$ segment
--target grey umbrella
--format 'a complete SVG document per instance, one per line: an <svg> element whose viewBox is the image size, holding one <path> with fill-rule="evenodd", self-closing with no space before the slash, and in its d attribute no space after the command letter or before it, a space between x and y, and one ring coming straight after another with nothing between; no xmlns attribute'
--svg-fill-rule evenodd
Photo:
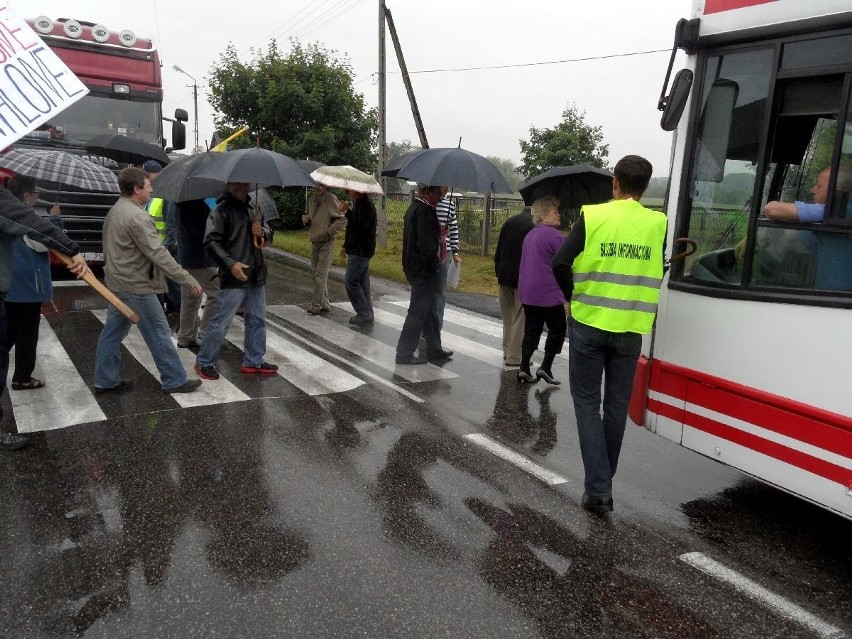
<svg viewBox="0 0 852 639"><path fill-rule="evenodd" d="M259 147L226 152L223 161L208 162L193 175L197 177L217 179L223 182L241 182L259 186L316 186L316 182L290 157Z"/></svg>
<svg viewBox="0 0 852 639"><path fill-rule="evenodd" d="M209 164L224 162L227 153L209 152L203 152L175 160L161 171L153 184L153 195L162 199L177 202L218 196L224 189L223 181L219 179L197 177L196 173Z"/></svg>
<svg viewBox="0 0 852 639"><path fill-rule="evenodd" d="M561 209L578 209L585 204L601 203L612 199L612 175L610 171L585 164L555 167L529 179L519 188L525 204L531 205L536 198L550 195L559 199Z"/></svg>
<svg viewBox="0 0 852 639"><path fill-rule="evenodd" d="M417 151L397 172L395 177L415 181L426 184L461 188L468 190L483 192L507 193L513 191L502 174L487 158L461 148L435 148Z"/></svg>
<svg viewBox="0 0 852 639"><path fill-rule="evenodd" d="M165 167L171 160L162 148L156 145L145 142L139 139L117 134L104 134L91 139L86 145L86 151L92 154L99 155L120 162L131 164L141 164L150 159L156 160Z"/></svg>

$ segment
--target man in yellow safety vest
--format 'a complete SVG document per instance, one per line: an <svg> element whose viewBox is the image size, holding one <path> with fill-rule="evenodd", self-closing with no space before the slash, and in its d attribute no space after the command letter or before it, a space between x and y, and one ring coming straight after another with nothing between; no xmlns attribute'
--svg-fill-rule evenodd
<svg viewBox="0 0 852 639"><path fill-rule="evenodd" d="M617 468L635 372L644 334L650 333L654 321L664 269L664 253L667 222L664 214L644 207L638 202L650 182L653 167L645 158L628 154L615 165L613 183L613 200L604 204L583 206L581 217L552 261L554 273L570 305L569 340L569 376L585 473L583 508L602 514L613 510L612 480ZM605 375L605 386L602 405L602 379Z"/></svg>

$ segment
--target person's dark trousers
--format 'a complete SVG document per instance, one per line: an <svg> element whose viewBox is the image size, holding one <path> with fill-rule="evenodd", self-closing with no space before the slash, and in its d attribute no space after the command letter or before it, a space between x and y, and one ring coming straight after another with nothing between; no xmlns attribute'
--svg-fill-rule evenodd
<svg viewBox="0 0 852 639"><path fill-rule="evenodd" d="M441 284L438 290L437 297L437 308L439 320L439 326L442 330L443 325L446 296L447 278L449 267L452 257L450 253L448 253L441 265L439 269Z"/></svg>
<svg viewBox="0 0 852 639"><path fill-rule="evenodd" d="M181 303L181 288L179 284L166 277L167 291L164 296L163 302L167 313L178 312L180 311ZM166 248L174 259L177 257L177 247Z"/></svg>
<svg viewBox="0 0 852 639"><path fill-rule="evenodd" d="M363 317L372 319L374 314L371 298L369 268L370 258L350 254L347 258L347 267L345 273L344 282L348 297L356 314Z"/></svg>
<svg viewBox="0 0 852 639"><path fill-rule="evenodd" d="M440 336L440 321L438 316L437 299L438 290L441 283L440 270L428 275L406 276L411 287L411 296L408 310L399 339L396 351L397 358L412 356L418 346L420 335L424 335L429 355L443 352Z"/></svg>
<svg viewBox="0 0 852 639"><path fill-rule="evenodd" d="M592 498L612 496L612 479L616 472L623 438L636 367L641 350L642 336L637 333L611 333L581 323L571 318L569 328L569 367L570 389L573 401L585 474L584 491ZM603 410L601 414L602 378L603 382Z"/></svg>
<svg viewBox="0 0 852 639"><path fill-rule="evenodd" d="M529 372L528 368L531 357L537 348L545 325L549 328L544 350L550 361L561 352L567 329L566 316L564 306L560 304L552 307L545 307L523 304L525 317L521 367L525 372Z"/></svg>
<svg viewBox="0 0 852 639"><path fill-rule="evenodd" d="M0 339L0 397L2 397L6 390L6 386L9 362L9 348L5 339ZM7 331L7 323L5 303L0 296L0 336L5 336ZM0 421L2 421L3 415L2 405L0 405Z"/></svg>
<svg viewBox="0 0 852 639"><path fill-rule="evenodd" d="M15 366L12 382L29 382L35 367L41 310L41 302L5 302L6 312L5 348L8 356L8 352L14 345L15 349Z"/></svg>

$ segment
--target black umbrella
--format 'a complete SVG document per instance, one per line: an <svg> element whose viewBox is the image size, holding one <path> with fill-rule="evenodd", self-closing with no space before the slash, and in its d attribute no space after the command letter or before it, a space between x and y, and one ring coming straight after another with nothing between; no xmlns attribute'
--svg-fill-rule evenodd
<svg viewBox="0 0 852 639"><path fill-rule="evenodd" d="M195 177L196 172L211 163L224 162L227 153L211 152L199 153L176 160L162 170L153 183L153 196L175 202L181 202L189 200L202 199L219 195L224 189L223 181L219 179Z"/></svg>
<svg viewBox="0 0 852 639"><path fill-rule="evenodd" d="M390 161L385 166L385 168L380 175L389 177L396 178L400 168L412 159L427 149L416 149L405 153Z"/></svg>
<svg viewBox="0 0 852 639"><path fill-rule="evenodd" d="M164 166L170 163L170 159L162 148L156 145L145 142L139 139L117 134L104 134L94 138L86 144L86 152L112 159L118 162L133 164L141 164L150 159L156 160Z"/></svg>
<svg viewBox="0 0 852 639"><path fill-rule="evenodd" d="M324 166L324 163L308 159L298 160L296 162L305 172L309 174L315 170Z"/></svg>
<svg viewBox="0 0 852 639"><path fill-rule="evenodd" d="M497 168L487 158L461 148L435 148L418 151L397 171L395 177L435 186L459 187L471 191L505 193L512 192L511 188ZM383 172L386 176L388 171Z"/></svg>
<svg viewBox="0 0 852 639"><path fill-rule="evenodd" d="M221 154L225 158L221 161L208 162L195 173L195 177L216 179L225 182L241 182L261 186L316 186L316 182L290 157L259 147L247 148Z"/></svg>
<svg viewBox="0 0 852 639"><path fill-rule="evenodd" d="M584 164L570 166L554 167L541 174L528 179L519 189L525 204L530 205L535 199L545 196L553 196L559 199L561 209L578 209L585 204L603 203L612 199L612 172Z"/></svg>

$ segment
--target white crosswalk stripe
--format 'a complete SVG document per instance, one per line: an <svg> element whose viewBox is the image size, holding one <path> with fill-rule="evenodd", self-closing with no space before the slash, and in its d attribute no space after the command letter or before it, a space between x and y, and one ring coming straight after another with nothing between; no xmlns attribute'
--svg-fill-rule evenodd
<svg viewBox="0 0 852 639"><path fill-rule="evenodd" d="M77 424L105 420L105 416L86 383L74 365L47 321L42 318L39 331L38 362L33 376L47 381L43 388L23 391L8 391L18 432L24 433L65 428ZM14 348L9 360L14 363ZM49 362L49 370L43 367Z"/></svg>
<svg viewBox="0 0 852 639"><path fill-rule="evenodd" d="M280 365L278 375L306 394L314 396L347 392L367 384L380 384L414 401L424 401L405 382L428 382L458 378L451 365L443 368L429 364L417 366L395 364L395 342L390 344L341 322L338 317L308 315L303 308L293 305L269 305L267 333L267 361ZM39 364L33 376L48 380L45 388L28 391L9 391L17 430L22 433L64 428L78 424L101 421L107 419L91 386L92 370L78 371L49 322L45 319L40 325ZM500 342L502 333L499 321L448 306L445 313L447 322L442 333L443 345L457 354L503 370ZM170 395L178 407L187 408L250 401L257 391L243 391L239 386L247 387L223 374L218 381L205 380L199 389L191 393ZM133 326L122 345L157 381L159 373L139 330ZM405 317L398 309L407 308L407 302L389 301L376 302L376 324L399 332ZM245 324L237 317L226 335L226 340L242 351ZM190 379L194 378L195 353L188 349L176 349ZM106 318L106 310L95 310L91 313L103 324ZM351 312L351 304L337 303L338 308ZM92 339L91 351L98 336L85 335L85 339ZM44 373L40 372L48 361L51 367ZM271 386L280 392L281 385Z"/></svg>
<svg viewBox="0 0 852 639"><path fill-rule="evenodd" d="M289 322L306 329L345 350L373 363L382 368L412 382L432 381L456 378L457 374L430 364L416 366L395 364L395 347L388 345L325 317L308 315L303 308L291 305L273 305L267 307L267 311Z"/></svg>

